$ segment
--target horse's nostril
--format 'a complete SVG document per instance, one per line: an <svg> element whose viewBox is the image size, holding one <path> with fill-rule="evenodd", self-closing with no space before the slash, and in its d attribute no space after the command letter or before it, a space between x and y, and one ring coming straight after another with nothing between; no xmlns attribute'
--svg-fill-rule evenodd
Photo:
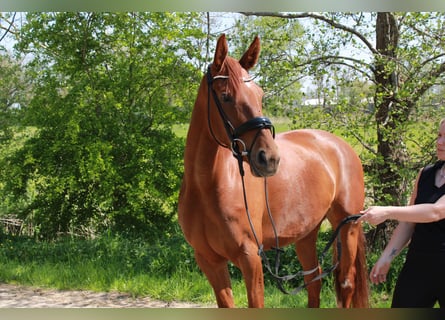
<svg viewBox="0 0 445 320"><path fill-rule="evenodd" d="M263 150L258 153L258 163L263 166L267 166L268 163L265 151L264 152Z"/></svg>

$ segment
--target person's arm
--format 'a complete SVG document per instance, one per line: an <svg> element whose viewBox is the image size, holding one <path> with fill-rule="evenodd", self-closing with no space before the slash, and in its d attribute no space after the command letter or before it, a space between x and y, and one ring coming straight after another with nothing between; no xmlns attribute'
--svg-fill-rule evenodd
<svg viewBox="0 0 445 320"><path fill-rule="evenodd" d="M369 274L371 282L377 284L385 281L391 264L394 259L409 243L416 223L406 222L400 222L394 230L390 240L376 263ZM409 204L414 205L417 194L417 190L418 180L420 176L420 172L415 182L413 191L411 195ZM358 220L367 221L372 223L377 221L373 220L374 216L380 217L377 213L375 216L372 212L368 212ZM385 220L384 218L381 222Z"/></svg>
<svg viewBox="0 0 445 320"><path fill-rule="evenodd" d="M428 203L404 206L373 206L362 212L363 216L358 219L358 222L365 221L375 225L389 219L408 222L419 223L424 223L437 221L445 218L445 196L443 196L435 203Z"/></svg>
<svg viewBox="0 0 445 320"><path fill-rule="evenodd" d="M442 197L434 203L414 204L415 196L417 193L417 185L420 174L419 172L415 185L411 200L409 206L372 206L361 212L363 215L356 222L363 222L365 221L374 225L379 224L386 220L391 219L401 221L417 223L421 223L437 221L445 218L445 196Z"/></svg>
<svg viewBox="0 0 445 320"><path fill-rule="evenodd" d="M415 224L408 222L400 222L394 230L393 234L388 244L385 248L380 257L372 269L370 273L370 278L371 282L376 283L380 283L386 281L386 277L390 267L391 263L394 259L405 247L410 241L414 228Z"/></svg>

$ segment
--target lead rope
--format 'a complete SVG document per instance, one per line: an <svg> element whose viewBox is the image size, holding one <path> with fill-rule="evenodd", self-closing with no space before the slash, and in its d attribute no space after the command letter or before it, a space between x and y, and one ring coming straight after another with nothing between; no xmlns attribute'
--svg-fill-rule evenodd
<svg viewBox="0 0 445 320"><path fill-rule="evenodd" d="M267 177L264 178L264 183L266 206L269 218L273 229L276 245L276 246L271 249L275 251L275 271L273 271L268 258L264 250L264 246L260 243L254 227L248 205L244 177L245 174L243 166L243 155L235 149L234 154L238 162L239 170L242 182L243 196L245 208L251 230L258 248L258 254L261 258L266 269L276 281L278 287L283 293L295 295L312 283L323 278L329 274L338 266L341 256L341 239L337 238L341 228L346 224L350 222L355 221L361 216L360 214L348 216L342 220L325 246L320 256L320 262L323 263L326 254L333 243L337 240L337 259L336 263L318 275L309 282L303 284L291 291L288 291L284 288L283 283L298 277L309 275L317 271L320 267L320 263L313 269L306 271L300 271L296 273L284 276L279 276L280 262L280 254L285 251L280 248L278 234L270 208L269 203L267 183Z"/></svg>
<svg viewBox="0 0 445 320"><path fill-rule="evenodd" d="M291 280L297 277L311 274L317 270L318 270L318 266L311 270L307 271L300 271L292 275L282 276L279 275L280 261L280 256L283 251L279 246L279 241L276 228L269 205L267 189L267 179L264 177L265 185L266 206L273 229L276 242L276 247L272 248L276 252L275 263L275 272L273 271L267 255L265 253L263 244L260 243L254 227L248 205L244 178L245 172L244 172L242 155L237 152L236 157L238 161L239 169L242 183L244 203L250 227L258 248L258 254L262 260L266 269L276 281L279 289L286 294L295 294L305 288L309 283L303 285L297 288L292 292L286 291L283 286L283 282Z"/></svg>

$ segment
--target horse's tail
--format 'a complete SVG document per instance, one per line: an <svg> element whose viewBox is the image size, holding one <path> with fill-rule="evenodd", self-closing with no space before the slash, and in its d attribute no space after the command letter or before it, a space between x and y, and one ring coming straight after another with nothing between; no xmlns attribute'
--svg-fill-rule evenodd
<svg viewBox="0 0 445 320"><path fill-rule="evenodd" d="M369 308L369 294L368 275L368 271L366 257L366 242L363 229L360 225L358 228L358 236L357 253L355 262L356 272L356 276L355 291L352 299L352 303L353 307L358 308Z"/></svg>
<svg viewBox="0 0 445 320"><path fill-rule="evenodd" d="M354 291L352 295L351 307L358 308L369 308L369 295L368 274L366 256L366 249L364 233L361 225L356 225L357 234L356 245L357 245L355 263L354 261L355 272ZM334 273L335 279L335 287L337 299L341 299L341 284L338 278L339 274L339 270L344 266L339 265ZM336 246L333 246L334 252L334 261L337 256L337 250ZM340 305L344 307L343 301L339 301Z"/></svg>

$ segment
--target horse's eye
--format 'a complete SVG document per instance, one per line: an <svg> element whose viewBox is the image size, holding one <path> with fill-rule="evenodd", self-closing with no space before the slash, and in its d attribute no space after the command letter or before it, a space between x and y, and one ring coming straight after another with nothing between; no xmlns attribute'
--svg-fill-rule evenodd
<svg viewBox="0 0 445 320"><path fill-rule="evenodd" d="M230 102L232 101L232 97L227 93L222 93L222 98L223 102Z"/></svg>

